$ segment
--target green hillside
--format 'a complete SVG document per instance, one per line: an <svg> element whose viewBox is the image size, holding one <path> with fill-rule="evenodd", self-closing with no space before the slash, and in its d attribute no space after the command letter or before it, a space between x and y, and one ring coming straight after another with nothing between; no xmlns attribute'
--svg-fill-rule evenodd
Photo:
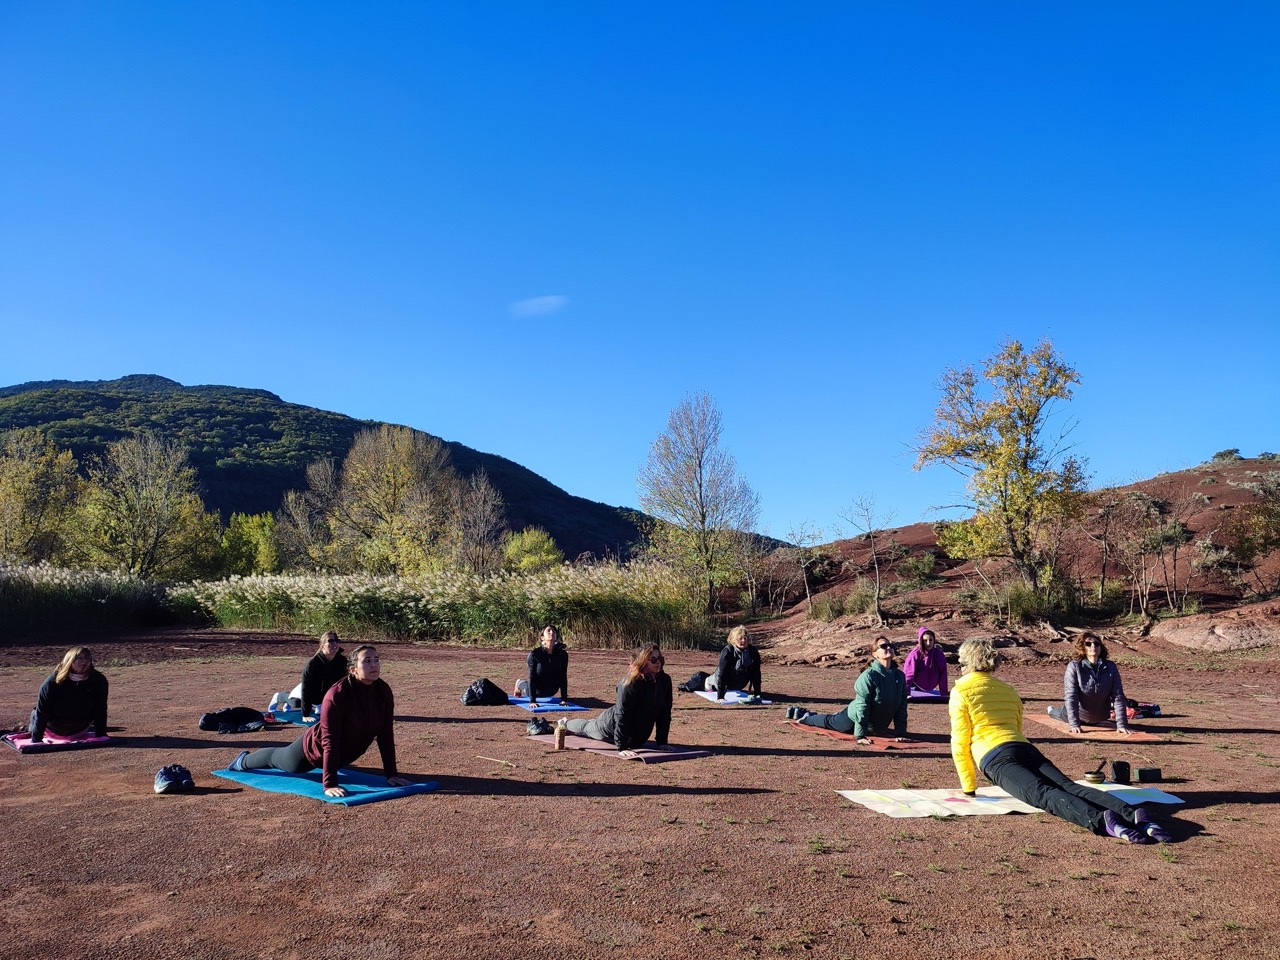
<svg viewBox="0 0 1280 960"><path fill-rule="evenodd" d="M380 424L284 401L268 391L215 385L187 386L157 375L134 375L111 381L45 381L0 388L0 430L35 427L81 460L100 454L108 443L143 430L179 440L187 446L207 506L227 517L233 512L260 513L278 509L286 489L304 489L307 464L329 456L341 462L357 432ZM624 554L637 537L634 512L573 496L517 463L444 440L456 469L465 476L483 468L506 502L507 520L513 530L536 524L549 531L568 558L587 552Z"/></svg>

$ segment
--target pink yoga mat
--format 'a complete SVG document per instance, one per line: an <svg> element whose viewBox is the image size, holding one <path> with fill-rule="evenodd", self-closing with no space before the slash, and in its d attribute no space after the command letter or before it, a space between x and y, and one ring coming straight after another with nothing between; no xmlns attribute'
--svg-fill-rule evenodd
<svg viewBox="0 0 1280 960"><path fill-rule="evenodd" d="M785 720L786 724L798 730L826 736L835 739L853 742L859 749L877 751L908 750L936 747L936 744L913 740L909 742L897 742L891 737L869 737L870 744L856 744L857 739L854 734L841 732L824 728L809 726L793 720Z"/></svg>
<svg viewBox="0 0 1280 960"><path fill-rule="evenodd" d="M1136 729L1131 723L1130 727L1131 733L1127 736L1116 730L1114 722L1110 721L1100 725L1082 725L1082 733L1072 733L1066 723L1046 714L1029 712L1024 715L1026 719L1048 727L1072 738L1090 741L1104 741L1127 742L1143 741L1148 742L1163 742L1164 738L1160 735Z"/></svg>
<svg viewBox="0 0 1280 960"><path fill-rule="evenodd" d="M638 759L645 764L658 763L711 756L710 751L699 749L677 747L667 751L659 750L643 746L633 751L638 755ZM565 750L578 750L617 757L619 752L614 744L572 734L567 734L565 740ZM527 737L554 749L554 734L541 734Z"/></svg>
<svg viewBox="0 0 1280 960"><path fill-rule="evenodd" d="M20 753L35 753L103 746L110 743L110 738L106 736L98 737L87 733L72 737L63 737L46 730L43 741L34 744L26 732L6 734L1 739Z"/></svg>

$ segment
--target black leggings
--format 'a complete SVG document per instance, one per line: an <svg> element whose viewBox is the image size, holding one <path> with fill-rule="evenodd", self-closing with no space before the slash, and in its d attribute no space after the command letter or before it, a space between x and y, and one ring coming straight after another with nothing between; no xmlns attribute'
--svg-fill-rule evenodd
<svg viewBox="0 0 1280 960"><path fill-rule="evenodd" d="M316 769L314 764L307 760L303 750L304 734L287 746L260 749L249 754L243 761L243 767L248 770L270 768L290 773L299 773Z"/></svg>
<svg viewBox="0 0 1280 960"><path fill-rule="evenodd" d="M1135 822L1136 810L1110 793L1075 783L1054 765L1032 744L1023 741L1000 745L982 760L982 771L987 778L1013 796L1029 804L1098 834L1105 834L1103 810L1110 809L1130 824Z"/></svg>

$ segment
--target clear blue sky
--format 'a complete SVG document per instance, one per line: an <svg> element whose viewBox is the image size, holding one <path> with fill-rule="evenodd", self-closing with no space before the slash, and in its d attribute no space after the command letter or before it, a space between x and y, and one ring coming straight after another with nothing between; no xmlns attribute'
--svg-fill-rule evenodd
<svg viewBox="0 0 1280 960"><path fill-rule="evenodd" d="M1083 377L1075 401L1063 409L1099 486L1190 466L1225 448L1280 451L1276 411L1280 362L1280 6L1275 3L623 3L0 2L0 384L155 373L181 381L265 388L292 402L413 426L522 463L573 493L614 504L637 504L635 474L671 408L689 391L707 390L723 410L726 443L762 500L764 529L777 536L804 522L833 533L853 496L867 493L900 524L933 518L928 508L958 500L961 480L943 468L913 472L912 441L930 422L943 369L982 362L1005 338L1050 339Z"/></svg>

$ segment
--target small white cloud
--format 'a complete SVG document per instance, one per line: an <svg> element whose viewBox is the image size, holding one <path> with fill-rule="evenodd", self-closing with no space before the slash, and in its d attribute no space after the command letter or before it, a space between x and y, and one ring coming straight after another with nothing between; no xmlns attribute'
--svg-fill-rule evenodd
<svg viewBox="0 0 1280 960"><path fill-rule="evenodd" d="M568 305L568 297L560 295L552 295L531 298L515 302L510 305L511 316L518 318L553 315L563 310Z"/></svg>

